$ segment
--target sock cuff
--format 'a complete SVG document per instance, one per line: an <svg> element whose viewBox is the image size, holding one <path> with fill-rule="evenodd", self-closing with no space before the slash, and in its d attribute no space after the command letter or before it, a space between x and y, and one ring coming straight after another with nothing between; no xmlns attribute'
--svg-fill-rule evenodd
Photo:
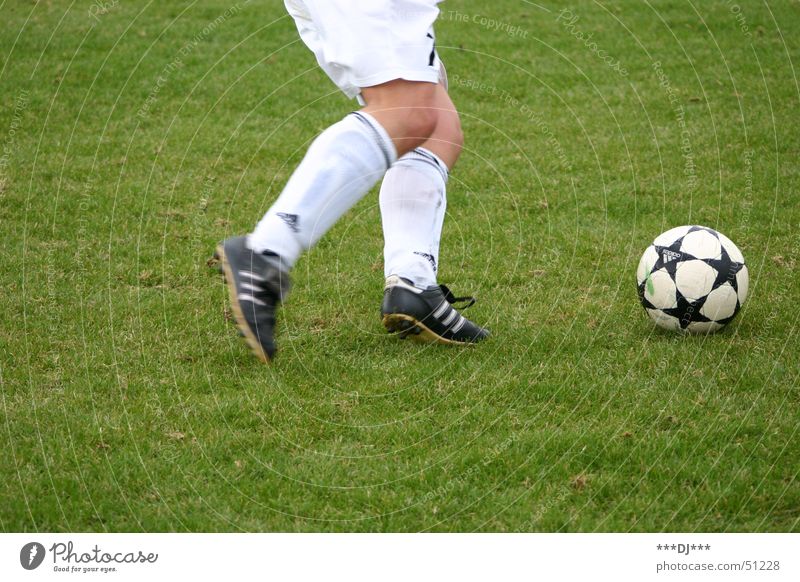
<svg viewBox="0 0 800 582"><path fill-rule="evenodd" d="M363 123L370 131L382 153L385 159L387 170L397 159L397 151L389 135L380 123L372 116L368 113L361 111L355 111L350 114Z"/></svg>
<svg viewBox="0 0 800 582"><path fill-rule="evenodd" d="M445 184L447 183L449 175L449 170L447 166L441 158L431 151L423 147L418 147L404 155L401 159L402 161L417 162L429 165L440 174Z"/></svg>

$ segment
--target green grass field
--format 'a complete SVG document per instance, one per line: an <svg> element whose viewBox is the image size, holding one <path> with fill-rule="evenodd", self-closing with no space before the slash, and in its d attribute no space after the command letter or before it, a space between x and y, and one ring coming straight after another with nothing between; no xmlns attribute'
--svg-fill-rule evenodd
<svg viewBox="0 0 800 582"><path fill-rule="evenodd" d="M440 280L480 300L467 314L491 328L494 337L476 349L428 347L387 337L380 324L383 248L376 191L371 192L297 265L293 294L282 312L279 360L269 368L254 360L228 320L225 287L206 263L219 239L249 231L274 198L314 135L355 107L328 81L300 40L281 2L26 2L0 2L0 214L6 255L0 266L3 306L0 316L0 528L4 531L800 531L800 308L800 142L799 101L800 11L797 2L639 0L537 4L516 0L477 3L444 2L436 36L467 137L466 149L450 180ZM684 337L655 331L635 296L635 269L641 253L657 233L687 223L705 224L726 233L745 253L751 274L750 301L728 330L710 337Z"/></svg>

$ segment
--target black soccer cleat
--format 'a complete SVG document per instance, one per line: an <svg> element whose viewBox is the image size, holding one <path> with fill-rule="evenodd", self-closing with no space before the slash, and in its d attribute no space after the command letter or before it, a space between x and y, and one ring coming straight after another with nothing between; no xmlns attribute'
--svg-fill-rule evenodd
<svg viewBox="0 0 800 582"><path fill-rule="evenodd" d="M464 308L474 305L475 299L471 297L456 298L445 285L431 286L424 290L414 287L409 281L393 274L386 281L382 306L383 325L391 333L397 333L402 340L407 337L422 342L432 342L446 344L472 344L482 340L489 336L489 331L477 325L460 314L451 304L466 301Z"/></svg>
<svg viewBox="0 0 800 582"><path fill-rule="evenodd" d="M220 262L227 287L236 324L244 338L256 356L266 364L274 357L276 350L274 335L277 307L288 293L290 285L288 273L281 268L280 259L275 255L266 255L253 252L247 245L247 236L240 236L225 240L217 246L215 256Z"/></svg>

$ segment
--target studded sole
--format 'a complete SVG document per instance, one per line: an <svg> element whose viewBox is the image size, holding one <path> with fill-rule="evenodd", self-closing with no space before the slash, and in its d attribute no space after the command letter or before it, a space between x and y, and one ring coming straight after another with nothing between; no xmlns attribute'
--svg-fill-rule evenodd
<svg viewBox="0 0 800 582"><path fill-rule="evenodd" d="M404 314L387 314L383 316L382 323L389 333L396 333L402 339L409 338L417 342L424 343L435 343L447 345L473 346L474 342L462 342L445 338L437 334L412 316Z"/></svg>

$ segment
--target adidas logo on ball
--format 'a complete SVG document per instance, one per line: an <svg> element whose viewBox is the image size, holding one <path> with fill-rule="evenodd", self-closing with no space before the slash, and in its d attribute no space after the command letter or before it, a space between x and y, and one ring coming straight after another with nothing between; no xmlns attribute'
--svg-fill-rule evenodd
<svg viewBox="0 0 800 582"><path fill-rule="evenodd" d="M681 255L680 253L671 250L665 249L662 253L662 260L665 264L671 261L680 259Z"/></svg>

